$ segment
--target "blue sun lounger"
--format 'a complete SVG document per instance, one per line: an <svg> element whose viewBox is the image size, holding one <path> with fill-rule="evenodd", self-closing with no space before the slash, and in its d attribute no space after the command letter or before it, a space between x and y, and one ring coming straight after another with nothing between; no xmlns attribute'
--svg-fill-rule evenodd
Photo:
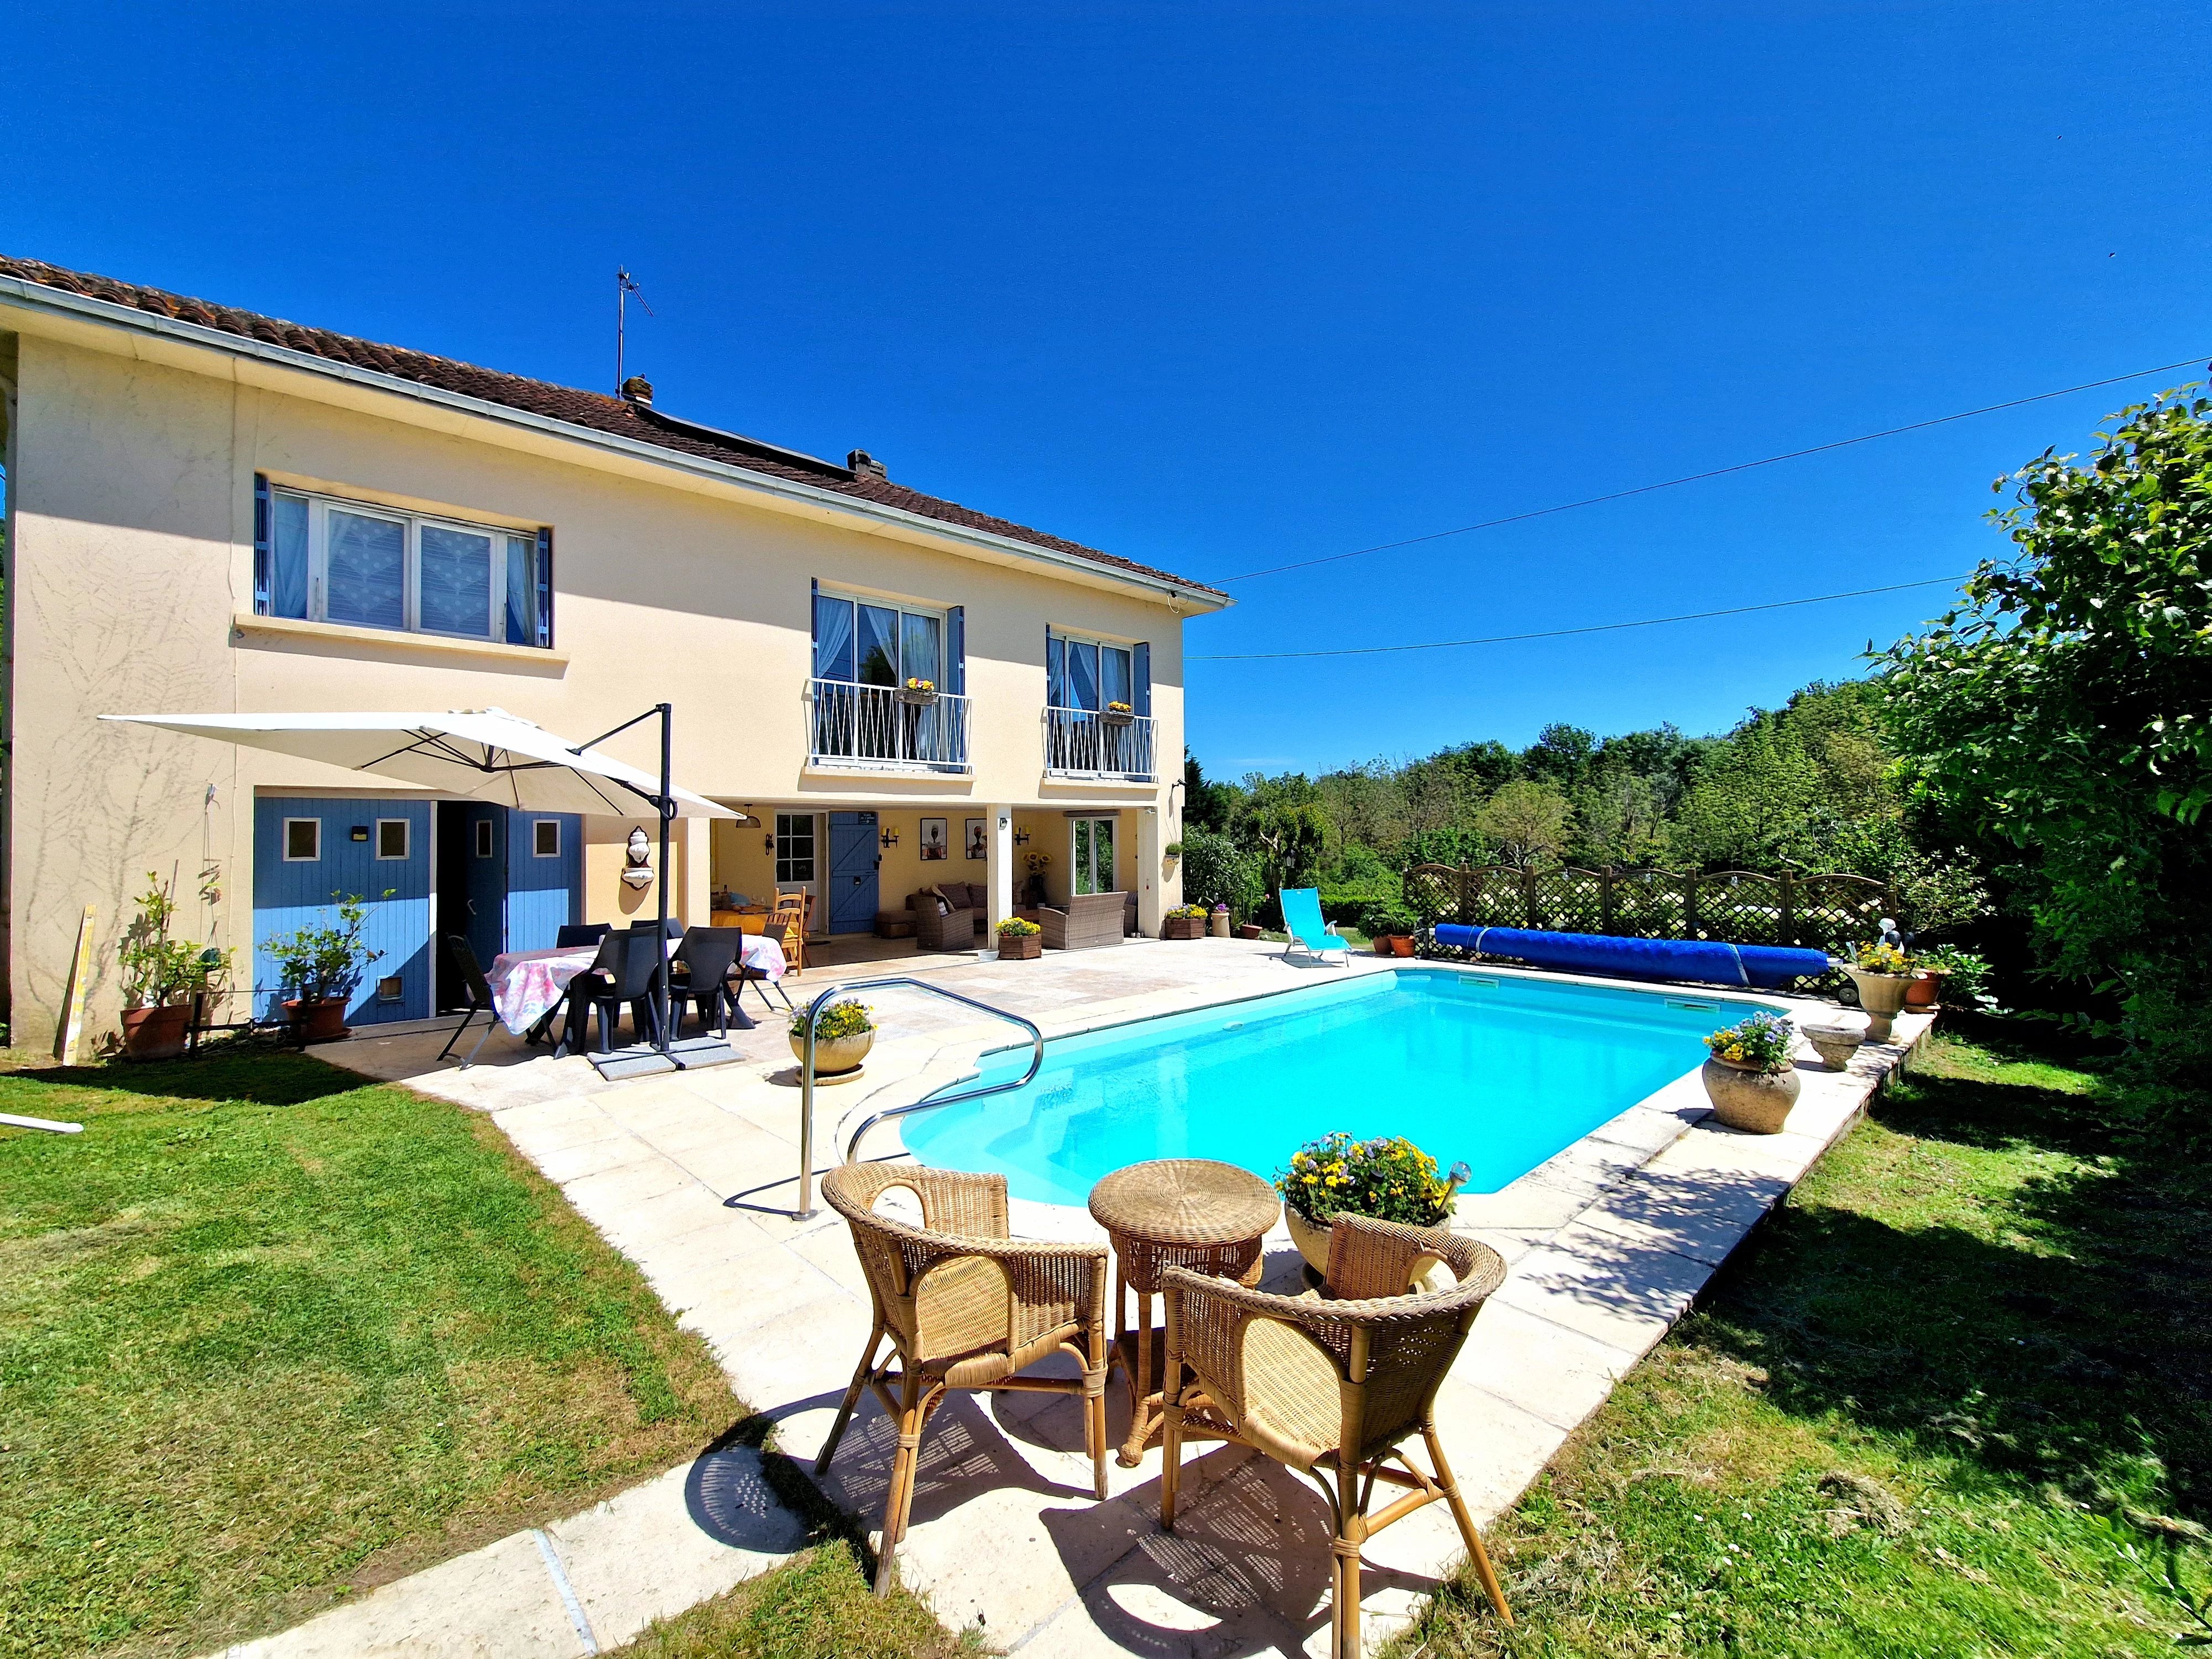
<svg viewBox="0 0 2212 1659"><path fill-rule="evenodd" d="M1330 951L1338 953L1340 959L1348 962L1349 942L1329 931L1322 917L1316 889L1281 890L1279 898L1288 937L1283 956L1287 961L1293 949L1301 950L1312 957L1322 958Z"/></svg>

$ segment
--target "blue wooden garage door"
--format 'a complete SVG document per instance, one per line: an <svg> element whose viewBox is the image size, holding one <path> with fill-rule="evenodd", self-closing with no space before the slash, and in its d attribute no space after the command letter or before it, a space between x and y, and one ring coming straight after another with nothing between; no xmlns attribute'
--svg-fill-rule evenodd
<svg viewBox="0 0 2212 1659"><path fill-rule="evenodd" d="M254 932L252 975L258 1014L274 1015L283 994L267 940L304 926L336 924L338 901L356 895L369 902L364 942L382 954L366 969L349 1005L348 1022L355 1024L428 1018L431 1011L429 937L432 856L431 805L421 799L263 798L256 802L253 872Z"/></svg>
<svg viewBox="0 0 2212 1659"><path fill-rule="evenodd" d="M508 815L507 883L505 949L510 952L553 947L560 927L582 920L581 816L570 814L531 813L511 810Z"/></svg>

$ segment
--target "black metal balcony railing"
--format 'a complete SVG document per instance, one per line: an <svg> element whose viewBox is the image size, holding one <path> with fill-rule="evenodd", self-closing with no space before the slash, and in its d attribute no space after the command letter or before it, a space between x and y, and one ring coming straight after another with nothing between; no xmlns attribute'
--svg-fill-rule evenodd
<svg viewBox="0 0 2212 1659"><path fill-rule="evenodd" d="M964 772L969 769L970 699L945 693L915 694L899 688L817 678L809 682L811 761L814 763L879 769Z"/></svg>
<svg viewBox="0 0 2212 1659"><path fill-rule="evenodd" d="M1048 708L1044 711L1045 767L1048 775L1136 781L1154 780L1154 736L1152 718L1082 709Z"/></svg>

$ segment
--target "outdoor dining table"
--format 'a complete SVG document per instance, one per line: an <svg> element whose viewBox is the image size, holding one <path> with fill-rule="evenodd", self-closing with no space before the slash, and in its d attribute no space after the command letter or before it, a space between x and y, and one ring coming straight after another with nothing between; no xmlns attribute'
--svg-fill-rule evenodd
<svg viewBox="0 0 2212 1659"><path fill-rule="evenodd" d="M516 1035L535 1038L560 1009L569 981L596 962L599 946L594 945L500 953L487 975L498 1018ZM771 981L781 981L787 969L780 943L770 936L749 933L744 936L739 963ZM665 944L672 953L680 940L670 939Z"/></svg>
<svg viewBox="0 0 2212 1659"><path fill-rule="evenodd" d="M1164 1268L1176 1266L1254 1285L1262 1273L1262 1238L1281 1214L1279 1196L1267 1181L1237 1166L1212 1159L1170 1159L1144 1162L1113 1172L1094 1186L1088 1200L1091 1214L1109 1233L1115 1257L1114 1358L1121 1365L1129 1389L1132 1423L1117 1459L1124 1468L1134 1468L1161 1429L1166 1332L1154 1324L1154 1304Z"/></svg>

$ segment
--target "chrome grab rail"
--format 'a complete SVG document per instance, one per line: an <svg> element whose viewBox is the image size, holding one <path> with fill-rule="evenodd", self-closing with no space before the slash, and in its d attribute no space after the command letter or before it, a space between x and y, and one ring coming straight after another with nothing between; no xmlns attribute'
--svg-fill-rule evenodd
<svg viewBox="0 0 2212 1659"><path fill-rule="evenodd" d="M1041 1070L1045 1042L1039 1027L1026 1018L913 976L896 975L841 982L823 988L806 1006L800 1068L802 1095L799 1192L796 1218L805 1219L813 1216L811 1152L815 1078L814 1059L817 1020L823 1007L857 991L905 986L950 1000L1016 1024L1029 1033L1033 1054L1027 1071L1017 1081L991 1085L948 1096L933 1095L921 1101L881 1109L866 1119L848 1139L843 1161L850 1164L862 1138L879 1123L892 1118L1025 1086Z"/></svg>

